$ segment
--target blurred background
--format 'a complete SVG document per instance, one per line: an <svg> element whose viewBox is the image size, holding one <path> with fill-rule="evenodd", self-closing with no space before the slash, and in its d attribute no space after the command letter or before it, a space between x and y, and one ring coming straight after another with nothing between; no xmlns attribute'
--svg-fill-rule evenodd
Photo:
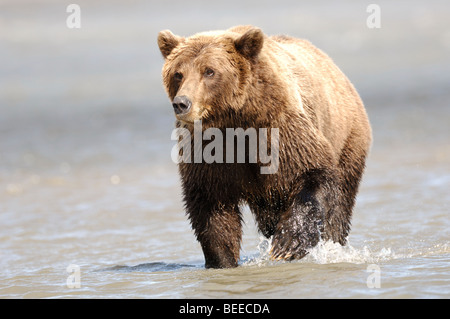
<svg viewBox="0 0 450 319"><path fill-rule="evenodd" d="M122 264L144 264L154 260L166 263L202 265L203 257L183 213L176 165L171 162L170 153L173 143L170 138L174 123L173 112L161 82L162 57L156 44L157 33L166 28L183 37L205 30L225 29L238 24L253 24L269 35L284 34L307 39L328 54L352 81L364 101L373 127L374 141L353 222L352 238L354 247L369 245L375 251L388 247L400 255L433 253L448 265L449 257L450 117L450 4L447 0L419 1L376 1L380 9L380 28L369 28L367 7L375 1L198 1L118 1L75 1L81 8L81 28L69 29L65 21L71 14L66 11L69 1L45 0L0 0L0 266L0 296L43 297L64 295L60 288L65 279L65 267L72 262L86 268ZM251 255L255 250L259 238L248 215L243 255ZM97 278L98 286L86 293L93 295L108 285ZM154 296L173 296L173 290L161 288Z"/></svg>

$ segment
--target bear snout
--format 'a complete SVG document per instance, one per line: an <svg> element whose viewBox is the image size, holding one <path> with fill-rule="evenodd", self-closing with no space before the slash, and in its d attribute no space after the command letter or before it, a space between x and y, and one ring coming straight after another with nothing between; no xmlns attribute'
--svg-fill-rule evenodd
<svg viewBox="0 0 450 319"><path fill-rule="evenodd" d="M186 114L190 111L192 103L190 99L186 96L177 96L173 99L172 103L174 110L175 114L178 115L182 115Z"/></svg>

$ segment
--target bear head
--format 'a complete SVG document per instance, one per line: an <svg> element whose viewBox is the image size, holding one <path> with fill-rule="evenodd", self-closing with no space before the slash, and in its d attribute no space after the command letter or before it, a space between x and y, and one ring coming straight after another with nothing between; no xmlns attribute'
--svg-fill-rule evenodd
<svg viewBox="0 0 450 319"><path fill-rule="evenodd" d="M256 62L264 42L264 35L259 28L248 26L241 26L225 31L202 32L187 38L177 36L168 30L161 31L158 35L158 46L165 60L162 73L164 86L171 101L175 112L176 118L183 123L190 124L197 120L207 121L222 116L226 116L238 111L243 107L246 97L246 91L251 81L251 73L252 67Z"/></svg>

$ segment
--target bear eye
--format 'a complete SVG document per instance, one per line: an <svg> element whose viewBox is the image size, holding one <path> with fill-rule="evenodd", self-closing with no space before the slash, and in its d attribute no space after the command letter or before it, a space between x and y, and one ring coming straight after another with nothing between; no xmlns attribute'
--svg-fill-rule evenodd
<svg viewBox="0 0 450 319"><path fill-rule="evenodd" d="M174 75L174 79L178 81L181 81L183 78L183 74L179 72L176 72Z"/></svg>
<svg viewBox="0 0 450 319"><path fill-rule="evenodd" d="M207 68L204 73L205 76L208 77L213 77L215 73L214 70L210 69L212 68Z"/></svg>

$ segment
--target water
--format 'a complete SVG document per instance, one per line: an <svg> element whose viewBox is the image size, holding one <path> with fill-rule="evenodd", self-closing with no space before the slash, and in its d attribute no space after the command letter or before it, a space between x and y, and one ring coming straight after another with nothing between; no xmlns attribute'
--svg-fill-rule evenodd
<svg viewBox="0 0 450 319"><path fill-rule="evenodd" d="M277 6L260 2L249 11L235 10L236 2L205 4L201 2L170 3L110 1L78 2L82 9L82 29L72 31L65 26L65 6L55 1L0 1L0 267L0 298L450 298L449 197L450 177L450 25L447 18L450 6L444 1L395 1L380 1L382 28L373 30L366 27L367 3L346 1L335 4L319 1L313 4L294 1L277 2ZM374 132L374 143L356 205L348 247L322 242L302 261L272 262L266 257L271 242L261 238L247 209L244 213L244 236L240 265L237 269L218 270L204 269L202 252L184 215L176 166L170 158L173 115L161 84L160 73L162 62L155 41L157 31L168 28L182 35L209 29L221 29L244 23L256 24L270 34L285 33L309 39L330 54L352 80L365 101Z"/></svg>

